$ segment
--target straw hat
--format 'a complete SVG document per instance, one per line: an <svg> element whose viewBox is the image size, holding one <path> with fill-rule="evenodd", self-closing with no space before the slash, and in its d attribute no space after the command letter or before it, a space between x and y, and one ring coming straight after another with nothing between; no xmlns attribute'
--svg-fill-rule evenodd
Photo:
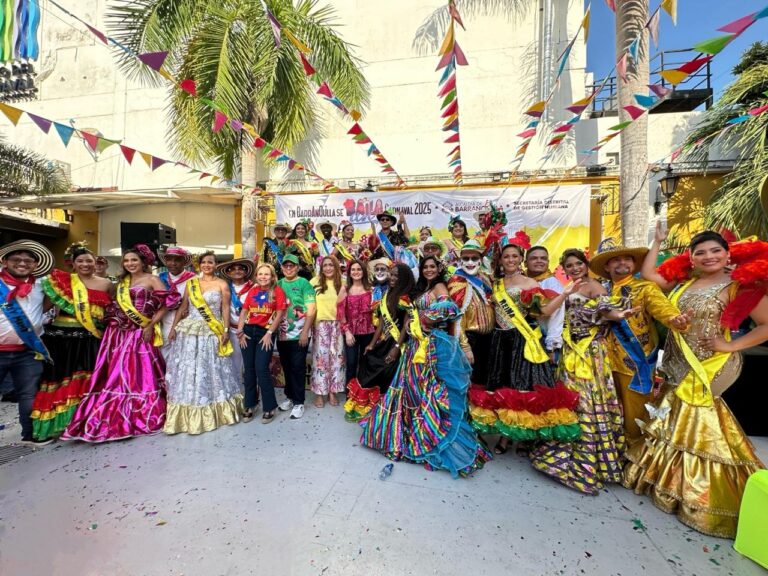
<svg viewBox="0 0 768 576"><path fill-rule="evenodd" d="M392 262L389 258L384 257L373 260L368 261L369 272L372 276L377 265L382 264L388 267L388 268L392 266Z"/></svg>
<svg viewBox="0 0 768 576"><path fill-rule="evenodd" d="M272 236L275 236L275 230L279 228L281 228L286 230L286 232L290 232L292 228L289 224L285 223L280 223L278 222L271 226L271 232Z"/></svg>
<svg viewBox="0 0 768 576"><path fill-rule="evenodd" d="M612 238L600 243L597 254L590 259L589 266L590 270L597 275L604 278L608 278L605 268L606 264L612 259L617 257L626 256L632 257L638 267L650 250L644 247L636 248L629 248L613 244Z"/></svg>
<svg viewBox="0 0 768 576"><path fill-rule="evenodd" d="M42 277L48 274L53 267L54 263L54 259L53 255L46 247L39 243L31 240L20 240L6 245L0 248L0 260L4 259L13 252L24 251L31 253L36 259L38 264L32 274L34 277Z"/></svg>
<svg viewBox="0 0 768 576"><path fill-rule="evenodd" d="M245 278L249 279L253 277L256 267L255 263L251 259L243 258L235 259L217 265L216 270L217 272L228 280L232 280L228 272L231 267L235 265L239 265L244 267L246 271Z"/></svg>
<svg viewBox="0 0 768 576"><path fill-rule="evenodd" d="M326 219L318 224L317 225L317 229L321 231L323 227L327 226L331 226L332 233L336 233L337 225Z"/></svg>
<svg viewBox="0 0 768 576"><path fill-rule="evenodd" d="M446 254L447 249L444 243L439 239L433 236L429 236L427 239L420 244L420 248L423 254L424 249L429 245L437 246L439 250L439 257L441 258Z"/></svg>
<svg viewBox="0 0 768 576"><path fill-rule="evenodd" d="M186 267L192 265L192 255L185 249L181 247L177 246L168 246L163 252L159 254L159 258L162 264L165 265L165 259L169 256L176 256L184 258L184 266Z"/></svg>

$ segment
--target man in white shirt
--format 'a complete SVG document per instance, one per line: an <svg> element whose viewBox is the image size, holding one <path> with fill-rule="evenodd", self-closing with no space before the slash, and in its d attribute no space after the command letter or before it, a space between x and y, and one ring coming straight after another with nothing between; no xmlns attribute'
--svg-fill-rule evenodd
<svg viewBox="0 0 768 576"><path fill-rule="evenodd" d="M18 400L19 419L22 429L22 443L37 445L49 444L51 440L38 441L33 438L33 426L31 416L33 403L43 370L43 361L50 361L48 352L40 338L43 331L43 318L46 307L50 307L42 290L40 278L46 275L53 266L53 255L42 245L29 240L21 240L0 248L0 347L0 382L10 375Z"/></svg>
<svg viewBox="0 0 768 576"><path fill-rule="evenodd" d="M243 362L242 353L237 335L238 323L243 304L249 291L254 285L252 280L255 270L255 264L251 259L242 258L223 263L217 266L217 271L230 285L230 338L233 348L232 360L234 365L235 374L242 380L243 374Z"/></svg>
<svg viewBox="0 0 768 576"><path fill-rule="evenodd" d="M543 246L533 246L526 252L525 261L527 276L537 281L542 288L551 290L559 294L563 292L563 285L550 270L548 250ZM565 310L563 304L555 313L548 317L539 319L539 324L545 337L545 348L553 363L557 363L562 346L562 336Z"/></svg>
<svg viewBox="0 0 768 576"><path fill-rule="evenodd" d="M187 282L197 274L187 269L192 263L191 254L186 250L177 246L169 246L159 257L167 271L162 272L158 275L169 290L179 292L183 298L185 293ZM161 349L164 358L167 362L171 346L167 339L173 324L178 309L168 311L163 317L161 323L163 342Z"/></svg>

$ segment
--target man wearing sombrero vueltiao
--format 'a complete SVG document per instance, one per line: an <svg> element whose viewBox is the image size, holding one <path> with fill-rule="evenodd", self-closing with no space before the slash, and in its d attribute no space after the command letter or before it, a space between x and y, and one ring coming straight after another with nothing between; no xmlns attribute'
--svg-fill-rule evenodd
<svg viewBox="0 0 768 576"><path fill-rule="evenodd" d="M609 280L608 288L612 299L617 303L621 301L622 307L635 308L635 313L620 322L613 322L608 337L608 352L615 382L623 407L625 434L629 446L641 440L642 432L636 421L647 418L645 404L651 402L659 339L654 319L671 329L682 331L688 328L688 318L680 313L679 309L670 302L655 283L637 278L633 275L648 252L648 248L628 248L612 246L606 242L601 244L601 250L591 259L589 266L593 273Z"/></svg>
<svg viewBox="0 0 768 576"><path fill-rule="evenodd" d="M168 271L159 273L159 277L170 291L175 291L183 297L186 290L186 283L195 276L195 272L185 269L192 264L192 255L185 249L178 246L170 246L158 256ZM160 350L167 363L171 345L168 338L177 310L171 310L163 316L161 322L162 334L164 343Z"/></svg>
<svg viewBox="0 0 768 576"><path fill-rule="evenodd" d="M43 361L51 361L48 352L40 337L43 331L43 317L45 309L51 305L46 301L40 279L52 269L54 259L50 251L40 244L29 240L22 240L0 247L0 383L9 373L18 398L18 407L23 443L38 445L49 444L51 440L34 440L33 435L33 425L31 417L33 403L43 369Z"/></svg>

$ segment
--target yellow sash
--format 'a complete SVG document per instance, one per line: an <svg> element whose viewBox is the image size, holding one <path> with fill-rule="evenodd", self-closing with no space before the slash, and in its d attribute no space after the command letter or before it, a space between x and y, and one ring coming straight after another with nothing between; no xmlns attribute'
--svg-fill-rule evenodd
<svg viewBox="0 0 768 576"><path fill-rule="evenodd" d="M79 323L85 328L94 336L97 338L102 338L102 333L97 327L91 314L87 288L77 274L73 273L71 276L71 285L75 315Z"/></svg>
<svg viewBox="0 0 768 576"><path fill-rule="evenodd" d="M221 336L226 333L223 323L217 319L211 311L204 299L198 278L192 278L187 285L187 289L190 303L197 309L209 328L219 339L218 355L224 357L231 355L233 352L233 347L229 338L225 338L223 346L221 343Z"/></svg>
<svg viewBox="0 0 768 576"><path fill-rule="evenodd" d="M413 358L413 362L417 364L421 364L425 363L429 340L424 334L421 327L418 310L415 306L412 306L409 311L411 318L409 325L411 334L419 343L417 350Z"/></svg>
<svg viewBox="0 0 768 576"><path fill-rule="evenodd" d="M386 301L386 292L382 297L382 299L379 305L384 322L383 329L392 337L395 342L398 342L400 335L400 331L392 317L388 309Z"/></svg>
<svg viewBox="0 0 768 576"><path fill-rule="evenodd" d="M116 299L118 304L122 310L131 321L138 326L144 328L151 323L151 319L145 316L135 308L131 300L129 291L130 287L130 277L126 277L117 285L117 295ZM154 334L153 345L158 347L163 345L163 341L161 329L159 323L154 324Z"/></svg>
<svg viewBox="0 0 768 576"><path fill-rule="evenodd" d="M355 258L344 245L340 242L336 243L336 248L340 255L346 260L350 262Z"/></svg>
<svg viewBox="0 0 768 576"><path fill-rule="evenodd" d="M525 339L524 356L529 362L540 364L549 361L549 357L541 344L542 333L540 327L532 328L527 322L517 306L507 292L502 278L495 282L493 291L495 300L497 304L497 313L504 317L506 321L513 325Z"/></svg>
<svg viewBox="0 0 768 576"><path fill-rule="evenodd" d="M570 335L570 327L567 322L562 334L566 346L564 350L562 359L564 369L571 374L575 375L576 378L590 380L593 378L593 362L592 358L588 353L589 347L597 334L598 330L598 326L593 326L589 332L589 336L583 338L576 343L573 342Z"/></svg>
<svg viewBox="0 0 768 576"><path fill-rule="evenodd" d="M683 379L677 385L675 393L680 399L691 405L704 407L713 405L713 397L711 391L711 382L723 367L731 354L727 352L714 352L710 357L700 361L679 332L670 330L677 345L691 369L687 373ZM678 306L679 298L696 279L691 279L674 291L669 298L672 304ZM730 330L726 329L724 333L724 340L730 341Z"/></svg>
<svg viewBox="0 0 768 576"><path fill-rule="evenodd" d="M302 241L298 239L295 239L291 241L293 245L297 247L299 251L302 258L307 265L312 265L314 260L309 249L304 245Z"/></svg>

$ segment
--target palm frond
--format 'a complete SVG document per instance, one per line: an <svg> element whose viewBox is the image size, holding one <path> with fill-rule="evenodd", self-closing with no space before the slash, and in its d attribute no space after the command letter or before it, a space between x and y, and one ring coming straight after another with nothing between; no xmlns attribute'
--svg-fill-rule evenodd
<svg viewBox="0 0 768 576"><path fill-rule="evenodd" d="M512 21L525 15L529 10L536 9L538 4L529 0L456 0L455 5L465 22L481 16L500 17L505 17L508 21ZM437 49L447 30L450 20L447 6L442 6L431 13L418 28L412 42L412 47L420 54L426 54Z"/></svg>
<svg viewBox="0 0 768 576"><path fill-rule="evenodd" d="M27 195L39 195L62 194L70 191L70 183L61 171L47 159L43 156L16 146L10 145L0 142L0 197L15 197Z"/></svg>

